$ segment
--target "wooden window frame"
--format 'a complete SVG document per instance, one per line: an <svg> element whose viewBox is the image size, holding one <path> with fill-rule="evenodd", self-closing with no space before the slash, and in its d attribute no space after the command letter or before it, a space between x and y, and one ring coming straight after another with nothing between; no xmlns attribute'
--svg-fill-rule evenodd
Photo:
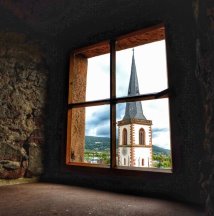
<svg viewBox="0 0 214 216"><path fill-rule="evenodd" d="M69 100L67 107L68 114L67 119L67 134L66 157L66 165L77 166L93 167L97 167L101 168L104 166L95 164L80 163L70 162L70 145L69 141L71 140L70 130L71 116L70 111L75 108L83 108L102 105L110 105L110 165L109 169L118 169L127 170L127 168L121 167L117 167L116 160L116 105L119 103L131 102L140 101L152 100L156 99L169 98L171 94L169 88L163 90L158 92L133 96L116 97L116 51L122 50L122 49L154 42L160 40L165 39L165 35L157 36L150 40L146 40L138 44L138 42L130 42L130 38L136 37L139 35L148 35L153 32L157 29L165 29L164 24L160 24L155 26L138 31L133 32L125 35L114 38L108 41L106 41L82 48L74 50L71 55L84 53L84 56L88 58L108 53L106 43L109 43L110 47L110 98L91 101L76 102L72 103ZM131 170L141 171L163 172L157 169L152 170L150 169L145 169L139 168L137 169L131 168ZM162 171L165 173L171 173L171 171ZM125 45L129 41L131 45ZM69 90L69 99L71 96ZM73 64L70 60L70 65Z"/></svg>

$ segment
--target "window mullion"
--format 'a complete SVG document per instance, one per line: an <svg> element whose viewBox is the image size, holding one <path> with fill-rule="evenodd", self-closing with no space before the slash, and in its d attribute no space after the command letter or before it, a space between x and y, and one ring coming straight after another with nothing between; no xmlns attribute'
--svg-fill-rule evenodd
<svg viewBox="0 0 214 216"><path fill-rule="evenodd" d="M115 168L116 166L116 104L113 99L117 98L116 97L116 55L115 44L115 40L111 40L113 41L110 41L110 98L111 102L110 107L110 135L111 145L110 149L111 153L111 168Z"/></svg>

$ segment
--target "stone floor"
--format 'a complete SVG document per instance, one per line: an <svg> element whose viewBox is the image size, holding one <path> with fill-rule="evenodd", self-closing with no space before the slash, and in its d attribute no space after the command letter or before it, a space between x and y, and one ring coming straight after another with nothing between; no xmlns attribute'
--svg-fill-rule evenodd
<svg viewBox="0 0 214 216"><path fill-rule="evenodd" d="M0 216L45 216L54 215L63 216L67 215L76 216L94 215L99 216L106 216L104 215L113 216L149 216L153 215L158 216L200 216L204 213L198 208L175 202L151 198L131 196L100 191L72 186L43 183L28 183L30 184L9 185L0 187L0 193L1 197L0 202Z"/></svg>
<svg viewBox="0 0 214 216"><path fill-rule="evenodd" d="M26 183L34 183L39 181L39 178L35 177L31 178L26 178L10 179L0 179L0 187L3 186L8 185L12 185Z"/></svg>

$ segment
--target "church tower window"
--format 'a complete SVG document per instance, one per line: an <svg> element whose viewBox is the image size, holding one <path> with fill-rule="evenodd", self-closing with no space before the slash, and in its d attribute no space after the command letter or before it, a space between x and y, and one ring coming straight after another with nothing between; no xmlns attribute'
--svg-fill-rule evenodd
<svg viewBox="0 0 214 216"><path fill-rule="evenodd" d="M123 143L122 141L123 145L127 145L127 129L125 127L123 130Z"/></svg>
<svg viewBox="0 0 214 216"><path fill-rule="evenodd" d="M140 165L144 166L144 160L143 158L141 162L142 164Z"/></svg>
<svg viewBox="0 0 214 216"><path fill-rule="evenodd" d="M144 145L145 143L145 131L142 127L139 131L139 145Z"/></svg>

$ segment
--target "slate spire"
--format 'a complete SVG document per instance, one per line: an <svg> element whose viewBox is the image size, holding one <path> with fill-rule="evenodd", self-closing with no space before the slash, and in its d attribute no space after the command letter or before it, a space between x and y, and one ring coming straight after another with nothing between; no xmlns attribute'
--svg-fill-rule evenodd
<svg viewBox="0 0 214 216"><path fill-rule="evenodd" d="M146 120L145 115L144 117L142 106L140 101L136 101L138 102L127 102L126 105L125 115L123 119L124 120L138 119L143 120L141 119ZM135 62L134 52L134 48L133 50L132 63L131 68L131 72L128 91L128 96L133 96L138 95L140 94L139 89L138 79L137 74Z"/></svg>

